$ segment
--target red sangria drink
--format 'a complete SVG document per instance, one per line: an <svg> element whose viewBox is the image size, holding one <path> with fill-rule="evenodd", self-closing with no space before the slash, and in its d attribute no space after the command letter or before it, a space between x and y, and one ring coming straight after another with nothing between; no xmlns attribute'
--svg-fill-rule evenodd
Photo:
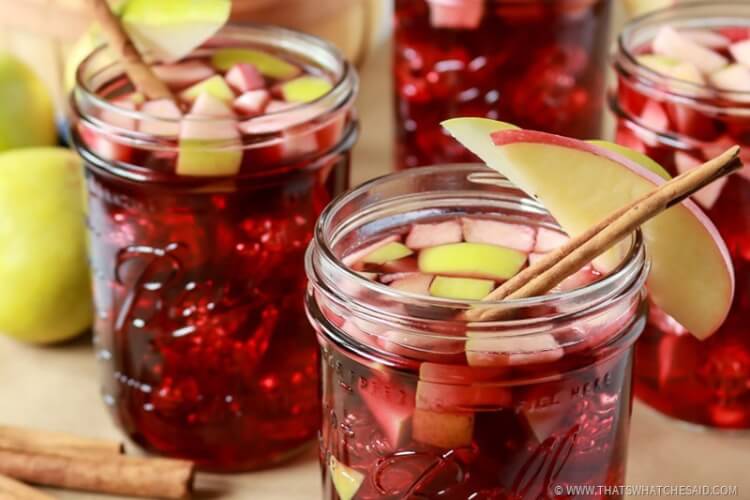
<svg viewBox="0 0 750 500"><path fill-rule="evenodd" d="M91 256L96 304L95 345L103 376L103 398L126 434L149 451L193 460L203 468L222 471L250 469L275 463L299 451L314 437L320 423L319 356L316 339L303 310L305 279L303 257L318 215L333 196L347 188L350 150L357 135L352 106L358 85L354 71L329 45L315 38L278 28L229 26L182 61L154 66L155 73L170 87L177 100L148 100L136 92L120 65L99 49L80 66L73 102L75 117L72 128L74 143L86 164Z"/></svg>
<svg viewBox="0 0 750 500"><path fill-rule="evenodd" d="M615 2L607 0L396 0L394 53L395 108L397 135L397 167L404 168L448 162L475 161L475 157L447 136L438 124L441 120L458 116L484 117L512 122L521 126L581 138L598 137L601 131L601 120L605 99L605 84L611 7Z"/></svg>
<svg viewBox="0 0 750 500"><path fill-rule="evenodd" d="M321 218L306 261L311 282L307 299L308 314L318 333L323 355L323 425L320 450L326 500L423 498L468 499L541 498L584 498L569 488L575 485L602 485L601 490L585 498L620 498L616 488L624 483L628 431L631 409L631 372L634 343L645 323L643 287L647 272L641 238L631 237L625 257L613 271L601 274L593 264L585 267L545 296L497 303L509 316L496 321L468 323L462 316L498 285L568 239L541 205L497 175L490 185L479 178L487 168L465 164L413 169L370 182L334 202Z"/></svg>
<svg viewBox="0 0 750 500"><path fill-rule="evenodd" d="M611 106L617 118L617 142L647 154L675 175L689 170L735 143L743 147L742 157L748 163L750 150L750 5L746 2L721 1L691 4L653 13L631 23L621 35L615 63L619 84L611 99ZM743 170L696 193L694 199L713 222L728 245L737 279L737 290L728 320L715 335L703 341L696 339L686 327L656 306L651 306L648 325L637 347L636 395L665 415L692 423L719 428L750 428L750 338L747 334L750 317L750 168Z"/></svg>

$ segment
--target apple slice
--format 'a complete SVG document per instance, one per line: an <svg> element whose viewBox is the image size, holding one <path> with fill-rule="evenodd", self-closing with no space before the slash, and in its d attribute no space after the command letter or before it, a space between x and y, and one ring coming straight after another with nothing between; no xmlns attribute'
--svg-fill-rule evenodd
<svg viewBox="0 0 750 500"><path fill-rule="evenodd" d="M399 241L399 235L394 234L383 238L380 240L342 257L342 263L347 266L351 267L360 262L367 256L380 248L389 244L390 243Z"/></svg>
<svg viewBox="0 0 750 500"><path fill-rule="evenodd" d="M179 96L181 100L192 103L202 94L208 94L217 99L226 103L230 103L235 99L235 95L221 75L215 75L196 84L181 92Z"/></svg>
<svg viewBox="0 0 750 500"><path fill-rule="evenodd" d="M137 99L131 99L128 95L128 97L118 99L112 102L113 105L126 111L112 111L105 109L103 109L100 116L102 121L115 128L126 130L137 130L137 121L135 117L128 114L127 111L135 111L138 109Z"/></svg>
<svg viewBox="0 0 750 500"><path fill-rule="evenodd" d="M306 103L314 101L325 95L331 91L333 87L331 83L328 79L322 77L307 75L288 81L281 85L280 90L282 96L286 102L295 103Z"/></svg>
<svg viewBox="0 0 750 500"><path fill-rule="evenodd" d="M156 76L172 89L181 89L207 79L217 74L211 67L200 61L192 60L173 64L168 64L156 65L152 68Z"/></svg>
<svg viewBox="0 0 750 500"><path fill-rule="evenodd" d="M122 8L121 19L124 27L141 51L151 58L167 62L178 61L186 56L216 33L229 19L231 8L231 0L194 1L188 2L176 0L128 0Z"/></svg>
<svg viewBox="0 0 750 500"><path fill-rule="evenodd" d="M534 249L534 252L539 253L546 253L554 250L568 242L570 238L561 232L540 226L537 232L537 236Z"/></svg>
<svg viewBox="0 0 750 500"><path fill-rule="evenodd" d="M728 47L731 43L730 39L715 31L704 29L688 29L686 30L679 30L680 34L704 47L712 49L723 49Z"/></svg>
<svg viewBox="0 0 750 500"><path fill-rule="evenodd" d="M220 71L228 71L234 66L241 63L250 64L256 68L264 76L278 80L287 80L296 77L302 72L301 68L283 59L264 51L251 49L227 48L217 50L212 57L211 61L213 66Z"/></svg>
<svg viewBox="0 0 750 500"><path fill-rule="evenodd" d="M750 38L742 41L735 43L730 46L729 50L734 59L739 63L747 67L750 67Z"/></svg>
<svg viewBox="0 0 750 500"><path fill-rule="evenodd" d="M413 254L411 249L399 242L390 242L381 247L378 248L369 253L361 260L361 262L381 265L391 261L395 261Z"/></svg>
<svg viewBox="0 0 750 500"><path fill-rule="evenodd" d="M582 268L578 271L564 280L553 288L551 292L567 291L583 287L598 280L601 275L590 264ZM529 265L533 265L542 258L547 254L541 253L531 253L529 256Z"/></svg>
<svg viewBox="0 0 750 500"><path fill-rule="evenodd" d="M506 336L481 332L472 332L467 332L466 351L467 362L470 366L493 367L511 366L553 362L561 358L564 353L562 348L551 334L535 334Z"/></svg>
<svg viewBox="0 0 750 500"><path fill-rule="evenodd" d="M452 220L444 222L431 224L414 224L411 229L405 241L406 246L415 250L451 243L457 243L462 241L462 228L458 221Z"/></svg>
<svg viewBox="0 0 750 500"><path fill-rule="evenodd" d="M657 34L652 43L653 53L659 54L674 58L683 62L688 62L694 65L704 73L712 73L727 65L729 63L728 59L716 52L699 44L688 38L682 35L673 28L669 26L663 26Z"/></svg>
<svg viewBox="0 0 750 500"><path fill-rule="evenodd" d="M247 63L238 63L231 68L227 73L225 77L226 82L236 91L239 93L263 89L265 88L265 81L263 77L256 67Z"/></svg>
<svg viewBox="0 0 750 500"><path fill-rule="evenodd" d="M374 392L366 387L359 390L359 394L385 435L393 449L396 449L407 441L411 428L411 421L414 409L414 393L404 393L403 401L393 401L393 396L383 390L379 392Z"/></svg>
<svg viewBox="0 0 750 500"><path fill-rule="evenodd" d="M428 296L430 293L430 286L434 276L420 273L408 273L410 276L392 281L389 286L397 290L404 292Z"/></svg>
<svg viewBox="0 0 750 500"><path fill-rule="evenodd" d="M474 29L479 26L484 14L484 0L428 0L428 4L430 13L430 22L432 26L437 28L458 29Z"/></svg>
<svg viewBox="0 0 750 500"><path fill-rule="evenodd" d="M465 278L460 278L439 276L434 278L430 287L429 291L432 296L461 300L479 300L485 297L491 292L494 287L494 281L490 280Z"/></svg>
<svg viewBox="0 0 750 500"><path fill-rule="evenodd" d="M340 500L352 500L361 486L365 478L364 474L341 463L331 453L328 463L328 467L334 487L339 496Z"/></svg>
<svg viewBox="0 0 750 500"><path fill-rule="evenodd" d="M711 209L718 199L724 186L728 180L725 176L717 180L695 193L692 197L702 206L707 209ZM679 174L689 171L702 165L702 161L682 151L676 151L674 157L675 165Z"/></svg>
<svg viewBox="0 0 750 500"><path fill-rule="evenodd" d="M198 96L190 112L182 122L179 138L179 147L176 171L178 175L191 176L225 176L237 174L241 166L242 158L241 140L234 114L224 103L206 92Z"/></svg>
<svg viewBox="0 0 750 500"><path fill-rule="evenodd" d="M649 100L644 107L639 120L651 131L662 133L669 130L669 121L667 113L663 106L655 100Z"/></svg>
<svg viewBox="0 0 750 500"><path fill-rule="evenodd" d="M474 417L473 413L460 414L440 413L430 410L417 408L414 412L412 425L413 429L413 439L419 442L441 448L451 449L469 446L472 441L474 422Z"/></svg>
<svg viewBox="0 0 750 500"><path fill-rule="evenodd" d="M159 99L144 103L141 110L145 116L138 125L139 131L151 135L167 137L177 136L180 131L180 125L179 120L182 116L182 113L175 103L169 99Z"/></svg>
<svg viewBox="0 0 750 500"><path fill-rule="evenodd" d="M709 78L711 82L717 89L731 92L746 93L750 93L750 68L740 64L732 64L724 68L711 74ZM750 102L750 95L741 96L740 94L732 96L733 99L745 102Z"/></svg>
<svg viewBox="0 0 750 500"><path fill-rule="evenodd" d="M115 135L108 134L99 130L95 130L83 121L78 123L77 130L81 140L91 151L101 158L113 162L127 163L133 160L134 153L134 149L130 146L117 141Z"/></svg>
<svg viewBox="0 0 750 500"><path fill-rule="evenodd" d="M522 268L526 261L526 254L513 249L492 245L476 243L455 243L425 249L420 252L418 262L420 271L429 274L440 274L496 280L506 280L513 276Z"/></svg>
<svg viewBox="0 0 750 500"><path fill-rule="evenodd" d="M669 75L673 68L681 64L681 61L677 59L663 55L650 53L651 54L643 54L636 57L638 63L658 73L665 75Z"/></svg>
<svg viewBox="0 0 750 500"><path fill-rule="evenodd" d="M465 217L461 219L463 238L466 242L475 243L483 243L505 247L517 250L526 253L531 252L534 247L536 239L536 230L532 227L524 225L508 223L496 220L472 218Z"/></svg>
<svg viewBox="0 0 750 500"><path fill-rule="evenodd" d="M512 406L512 392L507 386L489 383L457 384L419 380L417 384L416 397L416 408L444 413L460 414L467 412L473 412L475 408L480 407L495 409Z"/></svg>
<svg viewBox="0 0 750 500"><path fill-rule="evenodd" d="M481 118L458 118L443 123L449 132L487 164L504 175L527 193L533 193L553 215L569 234L579 234L616 210L663 184L664 180L641 165L617 153L586 142L540 132L521 130L509 124ZM716 228L694 203L689 200L675 206L645 224L642 229L651 265L648 287L652 300L684 325L698 338L706 338L717 330L728 314L734 293L734 276L729 253ZM600 257L604 266L598 269L611 269L620 262L619 254L609 252Z"/></svg>
<svg viewBox="0 0 750 500"><path fill-rule="evenodd" d="M246 92L234 100L233 107L245 117L250 117L262 115L266 109L271 100L270 93L264 89L260 89Z"/></svg>

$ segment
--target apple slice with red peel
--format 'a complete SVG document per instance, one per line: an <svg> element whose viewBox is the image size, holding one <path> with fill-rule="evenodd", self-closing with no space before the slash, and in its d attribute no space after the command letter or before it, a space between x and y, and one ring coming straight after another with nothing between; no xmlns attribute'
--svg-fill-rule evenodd
<svg viewBox="0 0 750 500"><path fill-rule="evenodd" d="M383 390L373 391L368 387L361 388L358 393L380 427L392 448L396 449L407 441L411 430L411 421L415 406L414 399L414 393L410 391L387 392ZM393 400L395 395L404 395L397 401Z"/></svg>
<svg viewBox="0 0 750 500"><path fill-rule="evenodd" d="M343 264L351 268L353 266L363 261L364 258L382 247L394 242L398 242L400 239L400 235L394 234L383 238L367 246L357 250L345 256L341 259Z"/></svg>
<svg viewBox="0 0 750 500"><path fill-rule="evenodd" d="M666 132L669 128L669 121L667 113L663 106L655 100L649 100L644 107L640 116L640 120L649 130L661 133Z"/></svg>
<svg viewBox="0 0 750 500"><path fill-rule="evenodd" d="M179 94L180 99L189 103L193 103L201 94L208 94L217 99L226 103L230 103L235 99L235 95L224 79L221 75L214 75L214 76L195 84Z"/></svg>
<svg viewBox="0 0 750 500"><path fill-rule="evenodd" d="M366 263L382 265L388 262L398 260L413 254L411 249L399 242L390 242L374 250L363 257L361 262Z"/></svg>
<svg viewBox="0 0 750 500"><path fill-rule="evenodd" d="M480 332L472 332L467 332L466 351L467 362L471 366L498 367L523 365L553 362L560 359L564 353L562 348L551 334L536 334L505 336Z"/></svg>
<svg viewBox="0 0 750 500"><path fill-rule="evenodd" d="M541 226L538 228L534 251L536 253L546 253L554 250L568 242L570 238L561 232Z"/></svg>
<svg viewBox="0 0 750 500"><path fill-rule="evenodd" d="M458 221L451 220L438 223L414 224L407 236L405 242L406 246L415 250L451 243L457 243L462 241L462 228Z"/></svg>
<svg viewBox="0 0 750 500"><path fill-rule="evenodd" d="M509 124L481 118L460 118L446 121L444 125L450 133L488 165L503 174L523 190L534 195L546 207L569 234L578 235L613 212L655 189L666 181L645 167L615 152L590 143L541 132L521 130ZM729 253L715 226L692 201L688 200L671 208L643 225L642 230L651 265L648 287L652 300L684 325L698 338L706 338L715 332L724 321L730 309L734 292L734 275ZM620 252L609 251L597 260L597 269L613 269L620 261Z"/></svg>
<svg viewBox="0 0 750 500"><path fill-rule="evenodd" d="M646 168L663 179L668 180L673 177L659 164L644 153L640 151L634 150L619 144L608 141L600 140L588 140L589 143L621 155ZM722 149L716 156L728 148Z"/></svg>
<svg viewBox="0 0 750 500"><path fill-rule="evenodd" d="M420 273L408 273L412 275L410 276L395 280L390 283L390 287L403 292L411 293L421 295L430 295L430 286L433 280L433 276Z"/></svg>
<svg viewBox="0 0 750 500"><path fill-rule="evenodd" d="M235 99L233 105L235 110L241 113L245 117L252 117L262 115L266 109L271 100L270 93L264 89L248 91Z"/></svg>
<svg viewBox="0 0 750 500"><path fill-rule="evenodd" d="M709 78L711 82L718 90L736 93L729 98L742 102L750 102L750 71L750 67L739 64L732 64L722 69L711 74ZM749 93L746 95L741 95L744 93Z"/></svg>
<svg viewBox="0 0 750 500"><path fill-rule="evenodd" d="M430 22L432 26L436 28L457 29L465 29L469 30L477 28L481 23L484 13L484 0L428 0L428 4L430 15Z"/></svg>
<svg viewBox="0 0 750 500"><path fill-rule="evenodd" d="M724 177L715 181L692 195L697 202L706 209L711 209L718 199L724 186L728 179ZM675 166L679 174L689 171L702 165L702 161L689 154L682 151L676 151L674 157Z"/></svg>
<svg viewBox="0 0 750 500"><path fill-rule="evenodd" d="M284 83L280 87L281 94L285 101L291 103L306 103L314 101L325 95L331 91L333 87L330 81L326 78L317 76L305 75Z"/></svg>
<svg viewBox="0 0 750 500"><path fill-rule="evenodd" d="M175 103L169 99L159 99L144 103L141 109L144 116L139 122L138 127L140 132L156 136L169 137L177 136L180 132L180 124L179 120L182 116L182 113Z"/></svg>
<svg viewBox="0 0 750 500"><path fill-rule="evenodd" d="M152 68L156 76L172 89L181 89L210 78L216 74L215 70L211 67L204 63L196 60L192 60L179 63L156 65Z"/></svg>
<svg viewBox="0 0 750 500"><path fill-rule="evenodd" d="M231 0L220 0L184 2L172 0L127 0L121 10L121 19L125 29L142 52L150 58L168 62L177 61L185 57L216 33L229 19L231 8Z"/></svg>
<svg viewBox="0 0 750 500"><path fill-rule="evenodd" d="M506 280L517 274L526 262L526 254L513 249L480 243L455 243L428 248L421 251L418 258L418 263L420 271L427 274L442 274L451 276L468 277L495 280Z"/></svg>
<svg viewBox="0 0 750 500"><path fill-rule="evenodd" d="M328 468L332 482L340 500L352 500L361 486L365 479L365 475L358 471L341 463L331 454L328 460Z"/></svg>
<svg viewBox="0 0 750 500"><path fill-rule="evenodd" d="M750 38L733 44L730 46L729 50L734 59L739 63L747 67L750 67Z"/></svg>
<svg viewBox="0 0 750 500"><path fill-rule="evenodd" d="M133 160L134 152L133 148L116 140L114 136L100 131L94 130L84 122L79 122L77 128L78 133L82 142L93 152L99 157L108 161L115 162L127 163Z"/></svg>
<svg viewBox="0 0 750 500"><path fill-rule="evenodd" d="M725 66L729 63L728 59L716 52L697 43L678 32L670 26L662 26L652 42L652 48L654 53L664 55L684 62L688 62L696 66L701 72L709 74L714 72Z"/></svg>
<svg viewBox="0 0 750 500"><path fill-rule="evenodd" d="M438 297L460 300L479 300L487 296L494 289L494 281L482 279L463 278L438 276L433 280L429 290L430 295Z"/></svg>
<svg viewBox="0 0 750 500"><path fill-rule="evenodd" d="M226 83L239 93L263 89L265 88L265 79L256 67L247 63L238 63L229 70L225 76Z"/></svg>
<svg viewBox="0 0 750 500"><path fill-rule="evenodd" d="M267 77L278 80L287 80L295 77L303 72L301 68L281 58L264 51L252 49L227 48L218 50L213 55L211 61L213 66L220 71L228 71L237 64L244 63L253 65L261 74Z"/></svg>
<svg viewBox="0 0 750 500"><path fill-rule="evenodd" d="M465 241L471 243L483 243L505 247L520 251L526 253L531 252L534 248L536 237L536 230L532 227L524 225L503 222L495 220L464 217L461 221L462 234Z"/></svg>
<svg viewBox="0 0 750 500"><path fill-rule="evenodd" d="M474 413L457 414L436 412L430 410L417 408L414 412L412 425L413 429L412 436L415 441L441 448L451 449L465 447L471 445L474 425Z"/></svg>
<svg viewBox="0 0 750 500"><path fill-rule="evenodd" d="M683 36L704 47L712 49L723 49L729 47L731 43L730 39L715 31L704 29L685 29L678 32Z"/></svg>
<svg viewBox="0 0 750 500"><path fill-rule="evenodd" d="M462 384L453 384L420 380L417 384L416 397L416 408L443 413L449 413L458 414L472 412L478 407L482 407L495 409L512 406L512 393L508 387L501 385L488 383Z"/></svg>
<svg viewBox="0 0 750 500"><path fill-rule="evenodd" d="M178 175L191 176L225 176L237 174L241 166L242 158L241 139L233 112L220 100L207 93L203 93L198 96L190 112L183 120L180 128L178 157L176 171Z"/></svg>

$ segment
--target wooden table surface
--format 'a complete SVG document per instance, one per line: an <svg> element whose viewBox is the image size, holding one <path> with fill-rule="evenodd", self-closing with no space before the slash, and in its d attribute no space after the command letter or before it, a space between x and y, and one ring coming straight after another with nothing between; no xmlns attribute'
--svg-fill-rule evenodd
<svg viewBox="0 0 750 500"><path fill-rule="evenodd" d="M120 438L100 399L96 369L89 338L83 338L67 345L44 348L22 345L0 337L0 423L72 432L95 437ZM697 430L667 419L636 403L632 427L627 480L634 485L728 485L737 487L737 498L750 499L750 433L724 433ZM315 454L312 448L306 455L275 469L247 474L226 476L199 474L197 498L210 499L315 500L320 489L318 470ZM391 162L391 129L388 50L382 47L363 70L360 104L363 133L354 155L354 181L359 182L386 172ZM64 500L114 499L115 497L49 490L55 497ZM699 495L690 498L715 498Z"/></svg>

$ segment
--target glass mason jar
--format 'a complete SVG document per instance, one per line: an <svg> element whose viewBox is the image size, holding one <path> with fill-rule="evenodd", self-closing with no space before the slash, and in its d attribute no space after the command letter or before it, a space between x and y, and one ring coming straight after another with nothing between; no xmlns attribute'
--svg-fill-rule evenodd
<svg viewBox="0 0 750 500"><path fill-rule="evenodd" d="M737 286L731 313L721 329L705 341L700 342L669 316L652 305L646 330L637 347L636 396L666 415L697 424L726 428L750 428L750 337L746 334L750 313L750 175L746 169L699 192L694 198L717 227L732 254ZM718 92L708 87L665 77L642 65L637 57L644 52L661 26L712 30L729 37L750 36L750 3L721 1L684 4L639 18L627 25L619 38L614 64L618 79L617 87L610 97L610 106L617 119L617 142L648 154L674 175L696 166L737 143L743 147L741 155L747 164L750 160L750 92Z"/></svg>
<svg viewBox="0 0 750 500"><path fill-rule="evenodd" d="M475 161L474 157L445 133L439 125L443 119L460 116L479 116L511 122L519 126L585 139L600 136L603 113L612 0L395 0L394 80L397 139L396 165L399 169L447 162Z"/></svg>
<svg viewBox="0 0 750 500"><path fill-rule="evenodd" d="M324 478L324 498L334 500L340 497L358 499L442 498L449 500L504 498L543 498L563 496L557 488L575 484L614 486L624 483L628 429L631 412L631 374L634 344L645 323L644 285L647 269L640 235L633 237L629 254L612 274L586 287L529 299L492 303L507 312L502 321L466 323L459 314L478 303L404 293L361 276L344 265L341 258L379 234L391 234L415 222L434 221L478 214L534 226L557 227L542 207L507 182L494 186L474 182L470 175L488 171L478 165L444 165L410 170L374 180L337 199L322 215L306 259L310 282L306 302L308 314L317 331L323 355L323 422L320 453ZM610 491L601 498L620 498Z"/></svg>
<svg viewBox="0 0 750 500"><path fill-rule="evenodd" d="M302 449L315 435L320 423L318 344L303 311L305 280L303 257L317 217L327 203L348 186L350 151L358 133L352 107L357 89L357 75L335 49L317 38L271 27L229 26L190 56L196 58L208 57L219 47L254 48L279 54L330 75L334 89L317 101L249 119L239 141L205 139L186 153L175 136L182 127L198 125L209 132L227 125L221 118L187 116L180 121L114 106L109 101L129 85L120 63L113 63L100 48L81 65L73 101L72 141L85 162L88 197L88 221L96 307L95 346L102 373L104 400L126 434L141 446L156 453L192 459L202 468L224 471L251 469L278 462ZM209 177L179 175L175 166L180 154L194 154L200 167L216 165L228 157L242 160L239 173Z"/></svg>

